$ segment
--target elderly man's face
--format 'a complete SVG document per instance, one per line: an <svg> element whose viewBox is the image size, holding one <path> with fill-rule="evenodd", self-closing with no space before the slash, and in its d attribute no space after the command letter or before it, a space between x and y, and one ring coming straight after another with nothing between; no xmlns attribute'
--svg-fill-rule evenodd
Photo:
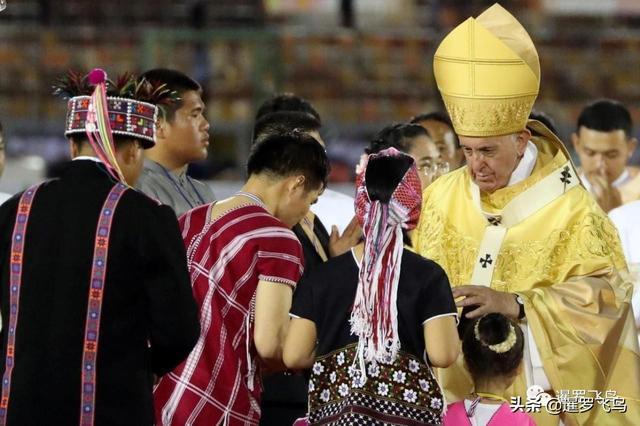
<svg viewBox="0 0 640 426"><path fill-rule="evenodd" d="M511 176L523 155L530 136L527 130L517 134L489 137L474 137L458 136L473 180L483 192L491 193L507 186Z"/></svg>

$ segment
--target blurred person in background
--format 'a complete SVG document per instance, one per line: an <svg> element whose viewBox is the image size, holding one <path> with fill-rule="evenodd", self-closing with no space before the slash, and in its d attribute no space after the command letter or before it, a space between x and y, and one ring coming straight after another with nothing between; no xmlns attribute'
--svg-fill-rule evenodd
<svg viewBox="0 0 640 426"><path fill-rule="evenodd" d="M567 411L558 416L544 410L530 414L538 425L577 424L635 424L640 414L640 351L634 329L631 305L632 285L621 277L627 268L615 226L581 184L564 144L540 122L528 119L540 87L540 63L534 43L516 18L496 3L476 18L469 18L449 33L439 45L434 56L434 73L439 90L451 117L467 160L467 166L441 177L425 190L420 223L413 234L415 251L441 265L448 275L458 307L474 307L466 316L470 320L489 313L499 313L517 322L523 329L526 341L523 369L501 396L509 401L512 396L526 397L529 386L538 385L548 393L561 389L579 389L615 392L625 398L626 412L606 412L600 409L580 413ZM439 373L449 401L462 400L472 391L473 384L461 358L457 363ZM532 137L529 127L541 135Z"/></svg>
<svg viewBox="0 0 640 426"><path fill-rule="evenodd" d="M442 159L441 155L434 142L430 137L428 132L422 125L407 123L391 124L384 128L374 137L365 151L367 155L379 152L385 149L392 147L411 156L416 163L423 190L436 179L449 171L449 164Z"/></svg>
<svg viewBox="0 0 640 426"><path fill-rule="evenodd" d="M359 241L361 232L354 216L341 234L334 224L329 235L320 217L311 212L299 223L293 227L293 231L300 239L306 254L308 251L316 255L305 257L307 266L311 269L316 264L329 258L344 253ZM314 115L299 111L283 111L269 113L263 116L255 123L253 131L253 144L258 143L268 137L297 131L305 133L317 140L324 149L325 144L319 133L320 123ZM349 212L353 210L352 197L326 189L318 200L325 196L331 201L349 209ZM344 216L344 211L338 214L334 212L332 217ZM317 203L311 207L316 208Z"/></svg>
<svg viewBox="0 0 640 426"><path fill-rule="evenodd" d="M2 123L0 120L0 179L2 176L4 171L6 158L6 145ZM12 196L11 194L0 192L0 204L1 204Z"/></svg>
<svg viewBox="0 0 640 426"><path fill-rule="evenodd" d="M268 375L264 379L264 391L261 405L262 409L261 424L266 425L292 424L295 419L304 415L307 409L307 395L308 381L303 374L291 374L287 372ZM319 217L312 214L306 216L291 228L302 245L305 263L305 270L303 276L307 276L310 272L329 258L342 254L358 243L361 233L359 226L355 220L341 236L335 228L329 236ZM319 134L320 123L313 114L300 111L288 111L284 110L265 114L255 123L253 131L253 145L258 144L269 138L294 132L304 133L314 138L324 147L324 143ZM326 190L320 197L326 196Z"/></svg>
<svg viewBox="0 0 640 426"><path fill-rule="evenodd" d="M259 119L254 125L253 134L253 144L257 144L270 137L296 132L304 133L316 139L324 148L324 144L319 134L320 122L313 116L304 112L292 111L280 111L267 114ZM320 219L311 213L292 228L302 245L305 255L305 275L318 264L327 260L330 256L330 236Z"/></svg>
<svg viewBox="0 0 640 426"><path fill-rule="evenodd" d="M289 133L293 131L299 131L307 134L315 139L325 148L325 144L320 134L321 122L312 115L301 111L278 111L261 116L255 123L253 129L253 133L252 144L258 143L270 136L277 134Z"/></svg>
<svg viewBox="0 0 640 426"><path fill-rule="evenodd" d="M637 141L633 136L633 125L630 113L622 103L607 99L602 99L594 102L583 109L578 119L576 132L571 135L572 141L580 160L580 167L579 172L585 186L596 199L603 210L607 212L631 200L623 200L622 190L629 185L638 185L640 191L640 182L632 183L638 174L639 168L627 165L637 145Z"/></svg>
<svg viewBox="0 0 640 426"><path fill-rule="evenodd" d="M553 133L553 134L558 135L557 129L554 121L548 114L542 111L538 111L534 110L529 114L529 119L538 121L545 125L545 127ZM534 136L542 136L537 133L534 129L530 129L530 130Z"/></svg>
<svg viewBox="0 0 640 426"><path fill-rule="evenodd" d="M59 178L32 186L0 207L0 275L2 283L0 299L3 322L1 362L3 381L0 409L0 425L154 425L152 390L154 378L171 370L187 356L197 341L199 330L198 313L190 285L184 246L173 211L132 188L143 167L143 150L153 146L157 103L171 101L169 93L149 84L136 85L134 77L117 79L124 85L111 85L103 71L96 69L87 76L71 73L57 84L56 93L68 99L65 131L72 158Z"/></svg>
<svg viewBox="0 0 640 426"><path fill-rule="evenodd" d="M331 233L337 236L347 234L347 230L352 233L355 222L354 218L353 201L352 197L327 188L314 206L312 206L308 220L312 224L311 215L317 215L324 225L326 229L331 229ZM322 124L320 115L314 107L302 97L289 93L274 96L263 103L258 109L256 116L256 122L266 115L274 112L283 111L295 111L309 114L315 118L321 126ZM320 130L320 126L313 135L324 147L326 145L324 140L320 136Z"/></svg>
<svg viewBox="0 0 640 426"><path fill-rule="evenodd" d="M418 115L412 118L410 122L420 125L426 129L441 155L443 161L447 162L451 171L455 170L464 165L465 161L463 153L457 136L454 131L450 120L447 114L437 111Z"/></svg>
<svg viewBox="0 0 640 426"><path fill-rule="evenodd" d="M202 89L198 83L181 72L169 69L153 69L142 74L141 78L164 86L178 95L179 100L176 104L159 106L161 112L156 128L156 145L147 151L143 171L136 187L142 192L173 208L178 217L188 210L214 201L214 193L208 185L187 175L189 163L206 160L208 151L210 126L205 115L205 105L202 99Z"/></svg>
<svg viewBox="0 0 640 426"><path fill-rule="evenodd" d="M200 306L202 329L199 342L186 360L172 372L161 379L154 392L157 422L161 425L257 425L261 417L261 375L263 368L282 369L282 346L288 325L292 294L303 272L304 264L302 248L291 228L304 217L325 186L329 168L327 155L316 140L301 132L271 136L253 146L247 162L247 179L241 190L229 198L191 210L179 219L187 251L194 295Z"/></svg>
<svg viewBox="0 0 640 426"><path fill-rule="evenodd" d="M289 111L302 112L313 116L321 126L321 117L317 110L313 107L309 101L301 97L291 93L282 93L284 94L275 95L265 101L258 107L255 118L256 122L266 115L275 112Z"/></svg>
<svg viewBox="0 0 640 426"><path fill-rule="evenodd" d="M633 290L632 302L639 341L640 343L640 199L623 205L610 211L609 216L617 228L629 269L629 279L635 284Z"/></svg>

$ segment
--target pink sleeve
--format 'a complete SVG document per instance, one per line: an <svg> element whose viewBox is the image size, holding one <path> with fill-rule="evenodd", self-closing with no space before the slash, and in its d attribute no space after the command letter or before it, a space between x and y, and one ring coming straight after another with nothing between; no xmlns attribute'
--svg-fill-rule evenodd
<svg viewBox="0 0 640 426"><path fill-rule="evenodd" d="M274 232L274 234L261 240L258 249L258 262L256 266L259 276L258 280L284 284L294 288L301 277L303 272L303 254L302 247L292 231L282 228L282 230Z"/></svg>

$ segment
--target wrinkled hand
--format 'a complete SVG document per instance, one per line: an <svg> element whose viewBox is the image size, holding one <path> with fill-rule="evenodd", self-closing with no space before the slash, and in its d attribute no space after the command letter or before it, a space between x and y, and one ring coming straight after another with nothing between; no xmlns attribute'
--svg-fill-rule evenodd
<svg viewBox="0 0 640 426"><path fill-rule="evenodd" d="M622 205L621 193L609 183L603 172L596 172L587 174L587 178L592 187L592 192L600 207L606 212Z"/></svg>
<svg viewBox="0 0 640 426"><path fill-rule="evenodd" d="M349 224L340 236L337 226L333 224L331 231L329 243L329 256L332 257L338 256L346 252L359 243L362 236L362 230L355 216L354 216Z"/></svg>
<svg viewBox="0 0 640 426"><path fill-rule="evenodd" d="M500 313L512 319L517 320L520 310L519 306L515 299L515 295L512 293L497 291L485 286L469 285L463 285L453 289L452 292L455 299L462 297L464 298L455 303L457 307L463 307L477 305L477 308L466 314L467 318L472 319L477 318L489 313Z"/></svg>

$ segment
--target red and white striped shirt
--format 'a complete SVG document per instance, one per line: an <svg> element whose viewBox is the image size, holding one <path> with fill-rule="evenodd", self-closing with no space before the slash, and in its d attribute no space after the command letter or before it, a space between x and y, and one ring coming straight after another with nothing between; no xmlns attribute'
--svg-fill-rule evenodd
<svg viewBox="0 0 640 426"><path fill-rule="evenodd" d="M260 417L259 405L261 388L257 369L256 352L253 342L253 318L257 285L260 280L295 286L303 271L303 254L301 246L294 233L262 207L255 205L237 207L211 222L211 205L205 205L187 212L179 220L187 250L188 263L194 296L200 307L201 335L195 347L187 359L174 370L162 378L154 392L156 420L161 425L257 425Z"/></svg>

